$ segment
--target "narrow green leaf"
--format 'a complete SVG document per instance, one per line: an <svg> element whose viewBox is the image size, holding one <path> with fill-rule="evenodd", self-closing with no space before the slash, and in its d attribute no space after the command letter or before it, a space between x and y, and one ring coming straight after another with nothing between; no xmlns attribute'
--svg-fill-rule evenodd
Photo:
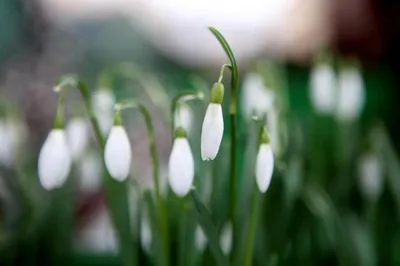
<svg viewBox="0 0 400 266"><path fill-rule="evenodd" d="M229 265L227 258L224 255L219 244L219 238L217 232L212 223L212 220L209 212L206 208L201 201L199 196L195 190L190 191L191 198L192 197L197 214L198 221L208 239L209 246L219 266L225 266Z"/></svg>

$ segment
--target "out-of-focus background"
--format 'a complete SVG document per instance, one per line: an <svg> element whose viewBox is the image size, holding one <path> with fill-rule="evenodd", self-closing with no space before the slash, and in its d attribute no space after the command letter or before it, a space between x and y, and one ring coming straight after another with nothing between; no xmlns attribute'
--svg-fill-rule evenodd
<svg viewBox="0 0 400 266"><path fill-rule="evenodd" d="M44 236L63 236L63 227L44 226L27 229L41 219L48 208L48 193L40 187L37 174L37 160L40 149L51 128L58 98L52 89L59 76L75 72L87 83L92 94L105 87L98 80L105 69L123 63L127 66L134 65L139 77L133 80L125 74L116 74L107 86L117 100L135 97L148 106L152 115L160 161L162 183L167 194L167 168L171 145L170 120L169 113L171 100L179 91L196 89L206 94L218 77L220 67L228 60L222 48L206 27L213 26L223 33L239 62L241 99L246 98L246 77L255 72L264 78L264 84L275 92L279 110L278 148L274 148L277 162L271 187L263 198L261 228L255 246L254 265L263 265L267 262L289 265L399 265L400 231L399 222L400 208L399 113L400 41L400 3L388 0L249 0L245 1L203 0L0 0L0 265L119 265L118 248L104 201L101 187L102 157L98 150L79 93L71 90L67 102L67 121L77 117L83 118L70 127L71 135L87 135L78 144L72 172L78 187L73 198L74 204L65 209L73 213L70 243L62 243L56 248ZM356 68L362 79L363 98L359 114L350 119L331 112L320 112L310 91L313 75L321 57L327 59L337 75L344 62L356 62ZM214 216L217 225L221 227L227 215L220 211L225 205L229 142L224 140L221 152L212 170L199 159L200 131L205 108L204 103L192 102L187 120L191 129L189 135L196 162L196 177L207 177L210 182L202 180L204 198ZM243 192L239 213L246 217L246 205L254 178L253 164L256 151L257 130L246 117L246 103L241 102L239 119L241 156L239 190ZM139 115L132 113L124 118L134 153L131 178L145 188L152 188L152 183L145 126ZM147 221L141 225L142 265L155 265L150 252L152 233ZM188 257L182 265L214 263L208 250L201 251L201 243L190 243L204 257L193 262ZM322 100L345 97L335 93L322 94ZM224 83L229 97L229 74L225 74ZM48 258L49 254L60 256L59 264ZM180 242L176 236L171 245L179 249ZM359 102L350 100L350 108Z"/></svg>

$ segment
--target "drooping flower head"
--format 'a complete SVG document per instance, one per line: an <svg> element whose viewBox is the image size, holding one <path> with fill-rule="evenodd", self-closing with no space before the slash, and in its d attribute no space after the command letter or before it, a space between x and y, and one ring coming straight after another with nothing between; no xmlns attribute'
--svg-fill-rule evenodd
<svg viewBox="0 0 400 266"><path fill-rule="evenodd" d="M311 71L310 78L309 90L310 98L312 104L315 110L319 113L324 115L333 113L335 109L336 97L336 91L337 93L336 84L336 78L335 73L333 67L328 63L322 62L316 64Z"/></svg>
<svg viewBox="0 0 400 266"><path fill-rule="evenodd" d="M169 161L169 183L172 190L176 195L182 197L186 195L190 190L192 186L194 177L194 161L190 145L186 137L186 132L182 127L178 127L175 131L175 137Z"/></svg>
<svg viewBox="0 0 400 266"><path fill-rule="evenodd" d="M111 129L110 133L105 146L104 157L105 163L108 171L113 178L119 181L124 181L128 177L130 169L132 153L131 155L131 148L128 136L124 128L121 124L120 117L119 113L116 113L114 125Z"/></svg>
<svg viewBox="0 0 400 266"><path fill-rule="evenodd" d="M274 164L274 159L272 149L269 140L268 132L266 127L264 126L261 131L260 143L258 152L256 160L256 167L255 172L256 178L256 182L259 189L262 193L266 192L270 184L273 172Z"/></svg>
<svg viewBox="0 0 400 266"><path fill-rule="evenodd" d="M222 109L221 105L223 100L224 94L224 87L222 83L216 82L213 86L211 92L211 99L210 103L207 108L202 127L201 142L201 154L203 160L213 160L217 156L221 143L223 136L224 129L224 125Z"/></svg>
<svg viewBox="0 0 400 266"><path fill-rule="evenodd" d="M42 147L39 156L38 165L38 169L39 179L41 184L46 190L50 190L61 187L65 182L67 178L70 171L71 163L71 159L70 152L68 147L65 133L63 128L54 128L49 134Z"/></svg>

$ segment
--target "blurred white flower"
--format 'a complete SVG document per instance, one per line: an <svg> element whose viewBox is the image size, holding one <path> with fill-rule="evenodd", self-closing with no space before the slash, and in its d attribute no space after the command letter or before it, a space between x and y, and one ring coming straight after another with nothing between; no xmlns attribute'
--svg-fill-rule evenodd
<svg viewBox="0 0 400 266"><path fill-rule="evenodd" d="M195 231L195 245L197 249L199 252L203 252L204 251L207 244L207 239L202 229L198 224Z"/></svg>
<svg viewBox="0 0 400 266"><path fill-rule="evenodd" d="M145 251L150 254L152 242L152 232L148 215L147 210L148 209L143 209L142 216L141 214L140 233L140 242L143 249Z"/></svg>
<svg viewBox="0 0 400 266"><path fill-rule="evenodd" d="M80 117L74 117L67 123L66 128L66 132L68 143L69 148L71 153L72 159L77 160L82 154L86 148L89 140L89 130L88 125L85 119Z"/></svg>
<svg viewBox="0 0 400 266"><path fill-rule="evenodd" d="M15 161L18 151L25 139L25 128L21 122L9 119L2 119L0 122L0 164L4 166L9 167L13 165Z"/></svg>
<svg viewBox="0 0 400 266"><path fill-rule="evenodd" d="M60 129L53 129L49 134L42 147L39 156L38 165L38 169L39 179L43 187L47 190L49 190L60 187L63 185L67 178L70 171L71 162L71 158L64 130Z"/></svg>
<svg viewBox="0 0 400 266"><path fill-rule="evenodd" d="M118 251L118 247L114 230L108 213L106 208L103 208L93 216L89 223L83 228L79 234L78 241L79 246L86 251L89 251L97 253L108 253L114 254Z"/></svg>
<svg viewBox="0 0 400 266"><path fill-rule="evenodd" d="M223 136L224 126L222 108L221 104L210 103L207 108L202 127L201 142L201 155L203 160L212 160L216 157L220 147Z"/></svg>
<svg viewBox="0 0 400 266"><path fill-rule="evenodd" d="M274 164L273 151L272 153L271 145L268 143L261 143L257 156L256 163L256 169L255 173L256 177L256 182L260 191L260 192L265 193L269 187L273 172Z"/></svg>
<svg viewBox="0 0 400 266"><path fill-rule="evenodd" d="M309 94L312 104L315 110L319 113L324 115L333 113L335 109L336 97L336 80L335 73L333 68L330 64L324 63L317 63L313 68L310 75Z"/></svg>
<svg viewBox="0 0 400 266"><path fill-rule="evenodd" d="M169 161L169 183L172 190L177 196L182 197L186 195L191 189L194 177L194 161L190 145L186 137L179 137L179 136L175 138L172 149Z"/></svg>
<svg viewBox="0 0 400 266"><path fill-rule="evenodd" d="M339 120L346 121L350 121L359 118L364 107L365 101L365 90L363 81L362 76L359 70L355 67L348 67L350 66L340 69L338 81L338 98L336 110L336 115Z"/></svg>
<svg viewBox="0 0 400 266"><path fill-rule="evenodd" d="M284 133L280 131L280 127L279 123L278 114L276 107L272 107L267 113L267 125L269 133L269 141L275 154L278 155L281 153L282 149L281 141L282 133Z"/></svg>
<svg viewBox="0 0 400 266"><path fill-rule="evenodd" d="M378 199L381 194L383 190L384 176L383 174L382 163L378 157L374 154L368 154L361 157L358 163L358 178L360 189L364 196L368 199L374 201Z"/></svg>
<svg viewBox="0 0 400 266"><path fill-rule="evenodd" d="M101 187L102 175L103 171L102 170L102 164L101 159L97 153L93 152L87 152L80 158L78 166L79 180L79 186L83 191L88 192L92 192L96 190Z"/></svg>
<svg viewBox="0 0 400 266"><path fill-rule="evenodd" d="M114 106L116 101L114 96L111 90L107 89L100 89L95 91L92 97L92 102L95 114L98 121L99 121L100 127L104 135L106 135L109 133L114 121Z"/></svg>
<svg viewBox="0 0 400 266"><path fill-rule="evenodd" d="M111 130L105 146L104 157L105 163L108 170L111 176L115 179L119 181L124 181L128 177L130 169L131 161L131 148L128 136L125 130L122 126L113 126Z"/></svg>
<svg viewBox="0 0 400 266"><path fill-rule="evenodd" d="M221 230L220 237L220 245L222 250L225 255L227 255L231 252L232 246L232 227L231 222L226 222L222 228Z"/></svg>
<svg viewBox="0 0 400 266"><path fill-rule="evenodd" d="M271 109L273 105L275 96L272 90L268 89L264 84L263 77L259 74L255 73L251 73L244 76L243 87L243 93L242 97L243 105L243 110L246 117L250 119L255 116L259 118L263 117L267 111Z"/></svg>
<svg viewBox="0 0 400 266"><path fill-rule="evenodd" d="M184 128L187 131L185 132L190 132L192 125L193 114L191 109L189 105L187 104L179 104L174 115L175 127L176 128L180 126Z"/></svg>

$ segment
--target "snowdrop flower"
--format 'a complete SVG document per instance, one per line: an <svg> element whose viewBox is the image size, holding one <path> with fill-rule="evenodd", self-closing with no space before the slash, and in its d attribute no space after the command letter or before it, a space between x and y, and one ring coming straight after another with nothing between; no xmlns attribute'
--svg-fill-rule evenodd
<svg viewBox="0 0 400 266"><path fill-rule="evenodd" d="M101 186L102 168L102 164L101 159L98 154L93 152L89 152L84 154L79 161L78 169L79 177L79 186L83 191L88 192L92 192L96 190Z"/></svg>
<svg viewBox="0 0 400 266"><path fill-rule="evenodd" d="M110 89L100 89L93 94L92 98L92 102L94 110L96 117L99 122L101 130L102 130L103 134L107 135L109 133L113 123L113 113L115 101L115 98Z"/></svg>
<svg viewBox="0 0 400 266"><path fill-rule="evenodd" d="M274 153L279 154L281 151L281 145L280 140L281 142L280 135L279 124L278 113L277 109L274 107L267 112L267 126L269 130L269 141L274 152Z"/></svg>
<svg viewBox="0 0 400 266"><path fill-rule="evenodd" d="M382 164L378 157L374 154L370 154L362 156L358 163L358 179L361 192L363 193L365 197L373 201L375 201L381 195L383 188L383 181L384 183L383 175Z"/></svg>
<svg viewBox="0 0 400 266"><path fill-rule="evenodd" d="M214 160L219 150L220 145L223 137L224 125L222 109L221 105L223 100L224 92L224 88L222 83L216 82L213 86L211 93L211 99L210 103L207 108L202 127L201 142L201 154L203 160Z"/></svg>
<svg viewBox="0 0 400 266"><path fill-rule="evenodd" d="M264 84L263 78L260 74L254 73L250 73L245 76L243 83L243 105L244 113L249 119L255 116L258 117L263 117L266 112L272 108L275 97L273 91L267 88Z"/></svg>
<svg viewBox="0 0 400 266"><path fill-rule="evenodd" d="M140 229L140 242L143 249L144 250L148 253L150 253L151 249L152 239L152 231L150 225L149 217L148 216L147 209L143 209L142 216L141 214Z"/></svg>
<svg viewBox="0 0 400 266"><path fill-rule="evenodd" d="M227 222L223 227L221 230L220 239L220 245L222 250L225 255L228 255L230 252L232 248L232 226L230 222Z"/></svg>
<svg viewBox="0 0 400 266"><path fill-rule="evenodd" d="M41 184L46 190L50 190L61 187L65 182L70 171L71 162L71 158L67 143L66 136L64 130L59 128L55 128L50 132L41 149L39 156L38 165L38 169L39 179Z"/></svg>
<svg viewBox="0 0 400 266"><path fill-rule="evenodd" d="M131 148L128 136L125 130L121 125L119 115L117 113L114 125L111 130L105 146L104 157L105 162L107 169L112 177L119 181L124 181L128 177L130 168L131 160Z"/></svg>
<svg viewBox="0 0 400 266"><path fill-rule="evenodd" d="M77 243L81 248L87 251L98 253L115 254L118 250L118 245L113 226L107 210L106 208L103 208L99 210L99 212L95 213L88 223L81 231L78 236Z"/></svg>
<svg viewBox="0 0 400 266"><path fill-rule="evenodd" d="M178 127L175 133L175 137L169 161L169 183L172 190L177 196L182 197L186 195L189 191L191 189L194 177L194 161L191 149L188 141L186 137L186 132L182 127Z"/></svg>
<svg viewBox="0 0 400 266"><path fill-rule="evenodd" d="M201 227L199 226L197 226L195 230L195 245L197 249L199 252L203 252L204 251L207 244L207 239Z"/></svg>
<svg viewBox="0 0 400 266"><path fill-rule="evenodd" d="M0 164L4 166L8 167L12 166L15 160L17 155L18 149L23 142L25 137L25 128L21 123L14 120L9 119L0 120Z"/></svg>
<svg viewBox="0 0 400 266"><path fill-rule="evenodd" d="M337 105L336 114L338 119L344 121L350 121L358 118L362 112L365 102L365 90L363 81L362 76L360 72L356 67L352 67L348 66L341 69L339 73L338 90L339 88Z"/></svg>
<svg viewBox="0 0 400 266"><path fill-rule="evenodd" d="M317 112L321 114L331 114L334 112L336 100L336 80L335 73L333 68L330 64L326 63L318 63L312 68L310 76L309 93L312 105Z"/></svg>
<svg viewBox="0 0 400 266"><path fill-rule="evenodd" d="M179 104L177 108L176 109L174 116L175 125L175 129L181 126L182 127L187 131L185 132L190 132L190 130L192 126L192 122L193 116L192 111L189 105L185 104Z"/></svg>
<svg viewBox="0 0 400 266"><path fill-rule="evenodd" d="M66 133L69 146L72 158L75 160L79 158L82 154L87 146L89 139L89 130L86 122L84 118L79 117L75 117L70 120L67 124L66 129Z"/></svg>
<svg viewBox="0 0 400 266"><path fill-rule="evenodd" d="M256 178L256 182L261 193L265 193L269 187L273 172L274 162L273 154L271 146L269 140L268 133L266 127L263 127L261 134L260 144L256 160L256 168L255 172Z"/></svg>

